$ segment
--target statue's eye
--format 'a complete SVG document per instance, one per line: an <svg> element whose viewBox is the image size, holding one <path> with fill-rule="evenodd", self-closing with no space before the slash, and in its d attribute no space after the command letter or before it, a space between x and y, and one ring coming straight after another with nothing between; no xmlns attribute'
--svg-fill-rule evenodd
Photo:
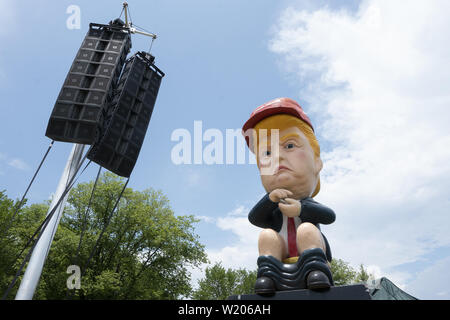
<svg viewBox="0 0 450 320"><path fill-rule="evenodd" d="M294 144L293 143L290 143L286 144L285 148L287 149L291 149L294 148Z"/></svg>

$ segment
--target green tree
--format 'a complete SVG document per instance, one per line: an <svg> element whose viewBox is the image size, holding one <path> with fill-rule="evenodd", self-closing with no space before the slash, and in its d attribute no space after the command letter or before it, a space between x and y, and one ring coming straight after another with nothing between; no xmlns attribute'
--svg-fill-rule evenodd
<svg viewBox="0 0 450 320"><path fill-rule="evenodd" d="M11 267L14 261L14 258L18 253L14 245L14 238L9 236L9 230L7 230L11 223L11 220L14 209L14 201L8 198L6 194L5 190L0 191L0 288L7 288L9 279L10 279L9 274L12 272Z"/></svg>
<svg viewBox="0 0 450 320"><path fill-rule="evenodd" d="M94 182L80 183L71 191L58 229L56 233L38 286L34 298L41 299L174 299L191 295L189 267L200 265L207 262L204 246L200 243L194 229L195 220L193 216L176 216L170 207L169 201L161 192L150 189L140 192L127 187L112 217L111 213L124 185L124 179L107 172L100 176L89 211L88 206ZM15 252L7 255L13 256L20 250L43 219L48 209L48 204L30 205L23 209L8 234L8 240ZM68 277L67 268L72 265L80 266L82 272L80 289L68 290L66 284ZM24 257L20 258L0 281L3 293ZM103 235L99 241L88 265L88 259L102 231ZM8 254L2 246L0 256ZM82 233L82 243L77 251ZM14 290L8 298L14 298Z"/></svg>
<svg viewBox="0 0 450 320"><path fill-rule="evenodd" d="M352 283L353 279L356 277L356 273L354 269L350 267L350 265L344 261L340 259L333 259L331 262L331 270L333 277L334 284L337 286L342 285L346 285Z"/></svg>
<svg viewBox="0 0 450 320"><path fill-rule="evenodd" d="M334 284L337 286L344 285L348 285L358 283L365 283L371 277L374 275L369 274L361 263L359 267L359 271L357 271L353 268L346 262L340 259L333 259L331 263L331 270L333 277Z"/></svg>
<svg viewBox="0 0 450 320"><path fill-rule="evenodd" d="M1 191L0 194L0 291L1 297L13 279L23 260L28 252L22 250L44 217L47 210L47 204L34 204L27 207L22 207L17 213L16 211L19 201L14 201L8 198L5 191ZM14 297L17 290L17 285L8 297L10 299ZM14 213L16 214L13 220Z"/></svg>
<svg viewBox="0 0 450 320"><path fill-rule="evenodd" d="M198 280L198 288L192 293L192 298L196 300L226 300L230 295L245 294L253 293L254 288L254 284L256 280L256 271L248 271L244 269L239 269L235 270L230 268L226 269L220 263L216 263L214 266L205 268L205 278Z"/></svg>
<svg viewBox="0 0 450 320"><path fill-rule="evenodd" d="M204 277L198 281L198 288L193 293L191 297L196 300L222 300L227 299L230 295L247 294L253 294L255 281L256 281L257 271L248 271L244 269L239 269L235 270L230 268L226 269L219 262L214 265L206 268ZM336 286L347 285L366 282L372 275L368 273L362 263L358 272L351 267L348 263L340 259L333 259L331 263L331 271L333 275L333 279Z"/></svg>
<svg viewBox="0 0 450 320"><path fill-rule="evenodd" d="M374 276L373 275L368 273L368 271L364 268L363 264L360 264L359 269L359 271L354 279L354 282L359 283L366 283L369 279L370 278L374 278Z"/></svg>

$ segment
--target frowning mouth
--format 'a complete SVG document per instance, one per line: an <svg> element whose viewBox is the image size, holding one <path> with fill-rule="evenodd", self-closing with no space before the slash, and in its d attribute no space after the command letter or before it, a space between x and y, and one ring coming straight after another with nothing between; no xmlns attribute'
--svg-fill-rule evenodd
<svg viewBox="0 0 450 320"><path fill-rule="evenodd" d="M290 171L290 169L288 167L284 166L283 167L282 165L278 167L276 173L278 173L282 171Z"/></svg>

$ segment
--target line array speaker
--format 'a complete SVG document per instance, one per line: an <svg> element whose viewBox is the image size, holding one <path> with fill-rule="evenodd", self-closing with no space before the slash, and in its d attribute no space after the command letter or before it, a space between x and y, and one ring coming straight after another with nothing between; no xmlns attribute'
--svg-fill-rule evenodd
<svg viewBox="0 0 450 320"><path fill-rule="evenodd" d="M91 23L88 31L77 54L66 78L55 104L49 120L45 136L57 141L70 142L82 144L91 144L95 141L98 129L110 103L122 69L131 47L131 39L128 29L124 29L124 24L121 20L117 19L106 25Z"/></svg>
<svg viewBox="0 0 450 320"><path fill-rule="evenodd" d="M98 139L92 146L87 156L92 161L121 176L129 177L136 163L146 133L156 100L161 81L165 74L154 65L154 57L147 53L143 52L138 52L127 60L123 71L119 81L117 90L106 115L101 135Z"/></svg>

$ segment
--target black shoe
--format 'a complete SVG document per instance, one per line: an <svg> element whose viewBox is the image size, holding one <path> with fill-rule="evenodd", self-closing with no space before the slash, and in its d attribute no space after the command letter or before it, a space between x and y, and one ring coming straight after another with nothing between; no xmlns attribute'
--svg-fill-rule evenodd
<svg viewBox="0 0 450 320"><path fill-rule="evenodd" d="M257 279L255 285L255 293L261 295L269 295L275 293L275 285L274 281L271 278L263 276L258 278Z"/></svg>
<svg viewBox="0 0 450 320"><path fill-rule="evenodd" d="M326 289L330 288L330 282L327 276L321 271L315 270L317 271L312 271L308 274L307 279L307 288L310 289L315 290L322 289Z"/></svg>

